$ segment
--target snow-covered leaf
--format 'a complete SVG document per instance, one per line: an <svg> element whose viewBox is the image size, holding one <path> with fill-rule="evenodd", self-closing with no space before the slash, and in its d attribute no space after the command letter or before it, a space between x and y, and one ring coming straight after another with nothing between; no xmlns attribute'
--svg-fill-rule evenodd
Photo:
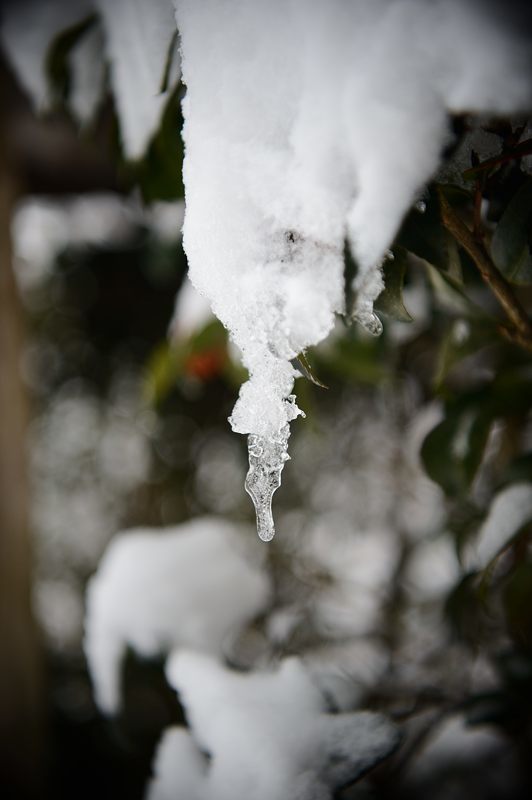
<svg viewBox="0 0 532 800"><path fill-rule="evenodd" d="M403 288L404 278L407 266L407 256L405 251L401 248L396 248L393 254L393 259L387 259L384 263L383 267L384 289L375 302L375 308L379 311L394 319L404 322L412 322L412 317L404 305L403 296Z"/></svg>
<svg viewBox="0 0 532 800"><path fill-rule="evenodd" d="M76 26L89 17L95 10L95 0L45 0L20 0L8 4L2 11L2 22L0 32L0 37L9 59L13 65L22 84L29 93L37 111L43 111L49 107L51 100L46 69L46 57L51 44L61 32Z"/></svg>
<svg viewBox="0 0 532 800"><path fill-rule="evenodd" d="M463 550L462 559L467 569L480 569L486 567L513 539L526 524L532 521L532 483L522 483L507 486L496 495L491 505L486 519L475 536Z"/></svg>
<svg viewBox="0 0 532 800"><path fill-rule="evenodd" d="M373 334L383 328L372 307L383 288L381 264L409 207L435 171L448 137L448 113L470 111L510 111L527 107L531 101L532 60L525 42L480 5L452 0L447 3L321 0L312 3L252 0L176 0L187 94L183 104L184 119L186 210L183 236L191 280L208 299L240 349L251 378L242 388L230 421L234 431L259 437L267 454L299 411L290 400L295 374L290 360L327 336L344 307L344 240L346 236L358 269L353 283L354 317Z"/></svg>
<svg viewBox="0 0 532 800"><path fill-rule="evenodd" d="M160 88L165 76L168 58L175 32L175 24L172 0L95 0L102 18L107 42L107 54L110 62L111 82L118 109L123 146L127 157L133 160L138 159L144 154L150 140L157 129L168 98L166 93L160 93ZM179 77L178 58L171 59L170 74L165 80L169 91L174 88Z"/></svg>
<svg viewBox="0 0 532 800"><path fill-rule="evenodd" d="M171 655L167 667L167 678L179 693L197 748L207 752L211 758L194 768L195 777L188 768L185 775L192 778L192 797L198 800L226 800L250 796L257 800L285 800L292 797L301 800L331 800L333 792L354 781L389 754L399 743L398 729L380 714L365 712L332 715L325 713L325 700L299 660L294 658L284 661L276 670L239 673L226 669L212 658L189 652ZM183 754L192 745L186 734L165 736L156 764L157 782L150 788L149 800L161 800L177 793L183 779L176 776L172 764L182 760ZM169 756L170 747L175 751L174 759Z"/></svg>
<svg viewBox="0 0 532 800"><path fill-rule="evenodd" d="M114 713L120 706L120 667L127 645L143 656L155 656L180 645L220 654L229 636L235 633L267 605L270 594L270 580L259 565L250 561L242 547L237 529L222 519L204 517L163 531L141 529L123 533L113 540L88 587L85 649L98 703L105 713Z"/></svg>

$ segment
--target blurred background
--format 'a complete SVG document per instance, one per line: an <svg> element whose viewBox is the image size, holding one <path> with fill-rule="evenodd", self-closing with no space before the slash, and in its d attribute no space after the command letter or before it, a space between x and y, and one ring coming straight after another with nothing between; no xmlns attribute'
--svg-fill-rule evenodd
<svg viewBox="0 0 532 800"><path fill-rule="evenodd" d="M145 660L130 651L124 668L124 701L119 717L108 721L96 709L82 645L86 585L116 531L138 526L173 526L207 514L254 528L253 507L243 488L247 464L246 439L231 433L227 421L244 374L226 333L188 283L180 233L184 210L181 174L181 87L171 48L162 60L166 77L151 131L126 126L95 16L79 14L46 34L46 103L25 71L39 46L4 21L0 67L0 741L4 797L142 797L161 730L184 717L176 697L164 678L162 660ZM377 340L340 320L328 341L299 361L298 402L308 417L293 424L289 461L274 502L278 534L264 556L275 590L270 608L227 645L226 659L243 670L297 653L338 709L362 707L385 711L405 727L405 743L393 759L341 797L529 797L531 792L532 700L532 448L530 351L503 337L496 304L472 263L443 228L432 189L422 197L405 222L387 270L396 269L380 308L386 318L384 335ZM455 119L455 144L438 182L455 187L449 196L467 220L482 203L483 223L491 234L501 222L526 244L516 287L524 306L530 305L530 125L526 119L496 120ZM80 53L82 44L100 81L89 106ZM464 179L464 173L494 158L499 162Z"/></svg>

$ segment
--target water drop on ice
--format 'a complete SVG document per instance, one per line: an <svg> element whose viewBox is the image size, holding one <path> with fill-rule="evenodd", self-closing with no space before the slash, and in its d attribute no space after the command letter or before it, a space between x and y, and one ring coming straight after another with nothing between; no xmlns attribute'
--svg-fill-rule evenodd
<svg viewBox="0 0 532 800"><path fill-rule="evenodd" d="M290 430L287 423L277 435L268 438L251 433L248 437L249 469L246 477L245 488L252 500L255 507L258 535L264 541L270 541L275 533L272 511L272 502L273 494L281 484L281 473L285 463L289 458L287 451L287 447Z"/></svg>
<svg viewBox="0 0 532 800"><path fill-rule="evenodd" d="M420 200L416 202L414 206L415 210L419 212L420 213L424 213L426 210L426 205L425 201L421 200Z"/></svg>

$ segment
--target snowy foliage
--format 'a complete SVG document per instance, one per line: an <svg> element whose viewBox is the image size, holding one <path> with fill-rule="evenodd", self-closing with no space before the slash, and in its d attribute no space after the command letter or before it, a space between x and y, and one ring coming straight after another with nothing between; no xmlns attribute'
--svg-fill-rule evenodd
<svg viewBox="0 0 532 800"><path fill-rule="evenodd" d="M171 0L94 0L102 16L106 35L111 66L111 78L119 111L124 149L130 158L138 158L142 156L152 135L156 130L167 99L167 94L161 91L166 62L175 30ZM179 76L179 59L174 59L171 66L170 85L174 86Z"/></svg>
<svg viewBox="0 0 532 800"><path fill-rule="evenodd" d="M276 452L287 444L286 425L298 415L298 407L289 400L295 374L290 360L328 335L336 313L344 313L344 241L346 237L358 266L354 315L370 332L379 333L381 326L372 306L383 287L380 265L405 213L436 168L448 136L448 113L470 110L510 112L526 106L531 100L529 55L524 43L494 21L479 2L349 2L343 0L248 2L241 0L177 0L177 20L181 36L183 78L187 88L184 109L186 211L183 236L192 281L208 299L240 349L251 378L242 388L230 421L235 431L255 435L249 449L263 459L262 493L257 505L259 522L279 481L283 462Z"/></svg>
<svg viewBox="0 0 532 800"><path fill-rule="evenodd" d="M336 715L325 714L325 700L298 659L287 659L273 672L235 673L223 667L212 658L190 652L172 654L167 667L168 679L178 692L186 711L192 733L174 728L165 733L155 761L155 777L148 791L148 800L164 800L174 797L202 800L220 800L249 797L259 800L328 800L334 791L353 781L390 752L398 743L398 733L394 726L380 715L365 712ZM203 756L204 751L211 756L210 762Z"/></svg>
<svg viewBox="0 0 532 800"><path fill-rule="evenodd" d="M493 500L486 518L474 539L467 547L463 557L466 567L470 569L480 569L485 567L506 547L510 544L514 536L528 523L532 520L532 483L523 483L507 486L497 494Z"/></svg>
<svg viewBox="0 0 532 800"><path fill-rule="evenodd" d="M0 38L25 88L39 111L47 110L56 99L50 91L47 62L51 46L59 35L98 14L85 35L73 46L69 56L71 78L70 105L76 117L83 123L90 122L104 94L104 52L110 68L110 79L119 113L122 144L128 158L137 159L142 156L158 126L170 91L177 84L180 75L179 60L171 50L176 34L172 0L34 0L20 0L10 4L3 14ZM167 88L162 86L167 71Z"/></svg>
<svg viewBox="0 0 532 800"><path fill-rule="evenodd" d="M127 532L113 540L89 586L87 601L85 649L94 684L97 702L106 713L116 712L120 704L120 667L127 645L143 656L153 656L167 652L179 645L221 655L228 638L267 606L270 595L270 581L258 563L248 560L249 545L242 546L241 537L232 525L222 520L206 517L160 532L142 529Z"/></svg>

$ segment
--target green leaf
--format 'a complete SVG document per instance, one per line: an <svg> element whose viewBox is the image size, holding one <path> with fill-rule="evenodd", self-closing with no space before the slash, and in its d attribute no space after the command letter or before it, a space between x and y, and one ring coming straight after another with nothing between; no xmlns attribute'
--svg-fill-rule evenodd
<svg viewBox="0 0 532 800"><path fill-rule="evenodd" d="M496 328L492 323L482 320L477 320L474 325L463 319L455 319L444 336L438 356L438 363L434 381L437 388L441 387L453 368L466 358L477 353L481 350L500 341L500 336Z"/></svg>
<svg viewBox="0 0 532 800"><path fill-rule="evenodd" d="M493 417L490 409L469 402L466 406L459 405L448 412L444 420L431 431L424 440L421 450L421 457L426 471L430 478L441 486L447 495L452 496L464 495L470 487L482 460Z"/></svg>
<svg viewBox="0 0 532 800"><path fill-rule="evenodd" d="M428 262L425 263L428 275L436 297L441 307L450 312L468 317L487 317L486 312L474 303L463 290L460 282L455 279L449 274L438 269Z"/></svg>
<svg viewBox="0 0 532 800"><path fill-rule="evenodd" d="M403 322L412 322L412 317L405 307L403 299L403 290L404 278L407 266L407 254L404 248L397 247L394 251L394 258L386 260L383 265L384 289L379 296L375 304L375 309L385 314L393 319Z"/></svg>
<svg viewBox="0 0 532 800"><path fill-rule="evenodd" d="M382 339L366 339L359 337L356 330L350 329L345 335L333 341L330 346L316 352L316 358L320 371L333 377L337 375L344 384L347 379L357 383L375 385L380 384L390 376L389 370L385 365L380 354L382 350Z"/></svg>
<svg viewBox="0 0 532 800"><path fill-rule="evenodd" d="M169 201L185 197L182 179L183 145L179 133L182 126L181 106L180 101L182 88L180 84L169 96L164 110L159 128L151 142L144 158L140 162L130 163L126 166L126 172L132 180L139 184L144 199L147 203L157 200Z"/></svg>
<svg viewBox="0 0 532 800"><path fill-rule="evenodd" d="M503 595L504 608L509 629L512 634L521 644L532 645L532 564L523 561L515 569L508 580Z"/></svg>
<svg viewBox="0 0 532 800"><path fill-rule="evenodd" d="M461 280L460 258L457 243L442 224L438 199L435 189L431 187L425 205L425 211L422 213L414 208L405 219L396 239L396 244L402 247L442 271L452 276L457 280Z"/></svg>
<svg viewBox="0 0 532 800"><path fill-rule="evenodd" d="M493 235L491 246L491 253L494 263L505 277L514 284L532 284L532 178L528 178L513 197L506 208Z"/></svg>
<svg viewBox="0 0 532 800"><path fill-rule="evenodd" d="M328 387L314 376L312 369L304 351L291 361L291 362L295 369L296 369L308 380L321 388L328 389Z"/></svg>

